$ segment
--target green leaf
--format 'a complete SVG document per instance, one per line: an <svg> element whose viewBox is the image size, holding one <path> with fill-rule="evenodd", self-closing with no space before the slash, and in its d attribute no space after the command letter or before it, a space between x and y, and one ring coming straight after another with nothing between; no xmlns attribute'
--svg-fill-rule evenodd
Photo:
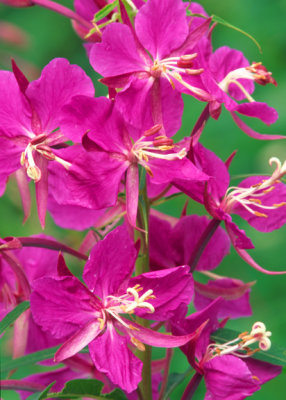
<svg viewBox="0 0 286 400"><path fill-rule="evenodd" d="M267 362L273 364L282 366L286 366L286 349L274 344L273 343L268 351L260 351L252 355L252 358ZM223 343L227 342L236 338L240 333L231 329L223 328L224 329L219 329L211 335L212 340L216 341L218 343Z"/></svg>
<svg viewBox="0 0 286 400"><path fill-rule="evenodd" d="M164 395L163 400L167 400L169 399L172 392L189 376L193 370L193 369L189 368L185 373L173 373L169 375L167 387L166 391Z"/></svg>
<svg viewBox="0 0 286 400"><path fill-rule="evenodd" d="M20 315L30 307L30 302L28 301L24 301L18 305L8 314L1 320L0 325L0 336Z"/></svg>
<svg viewBox="0 0 286 400"><path fill-rule="evenodd" d="M34 393L27 398L26 400L41 400L47 398L47 395L52 386L57 382L55 381L50 384L41 392Z"/></svg>
<svg viewBox="0 0 286 400"><path fill-rule="evenodd" d="M212 21L216 22L232 29L237 31L251 39L258 48L260 53L262 53L262 50L260 45L256 39L251 35L243 30L229 23L223 19L218 16L214 15L212 15Z"/></svg>
<svg viewBox="0 0 286 400"><path fill-rule="evenodd" d="M141 193L144 189L146 181L146 169L140 165L139 166L139 190Z"/></svg>
<svg viewBox="0 0 286 400"><path fill-rule="evenodd" d="M82 397L95 398L99 400L103 399L118 400L126 400L126 396L124 394L121 390L117 389L110 393L105 395L101 393L103 387L103 383L97 380L93 379L78 379L67 382L61 392L50 392L47 396L47 391L45 396L34 400L41 400L45 398L70 398L74 399L75 398Z"/></svg>
<svg viewBox="0 0 286 400"><path fill-rule="evenodd" d="M258 48L260 53L262 53L262 50L260 45L256 39L253 36L241 29L226 21L220 17L213 14L212 16L211 14L212 21L223 25L227 27L237 31L244 35L253 41L254 43ZM192 13L188 8L187 10L186 9L187 13L188 16L199 17L206 19L209 18L202 14L194 13Z"/></svg>
<svg viewBox="0 0 286 400"><path fill-rule="evenodd" d="M14 369L20 368L29 365L48 359L53 358L55 353L59 348L61 346L57 346L55 347L49 348L47 349L32 353L22 357L10 360L11 361L6 362L6 364L1 366L2 371L4 372L8 372Z"/></svg>
<svg viewBox="0 0 286 400"><path fill-rule="evenodd" d="M105 17L117 6L118 6L118 0L116 0L113 2L108 4L97 12L94 16L94 22L98 22L99 21Z"/></svg>

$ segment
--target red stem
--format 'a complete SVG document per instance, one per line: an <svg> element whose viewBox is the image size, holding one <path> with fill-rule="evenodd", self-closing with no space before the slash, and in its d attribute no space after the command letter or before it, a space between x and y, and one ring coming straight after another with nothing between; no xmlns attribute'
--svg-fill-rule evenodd
<svg viewBox="0 0 286 400"><path fill-rule="evenodd" d="M194 394L200 383L203 376L197 372L196 372L187 386L185 390L181 399L182 400L191 400Z"/></svg>
<svg viewBox="0 0 286 400"><path fill-rule="evenodd" d="M201 236L192 254L188 264L190 265L190 272L194 271L207 245L221 222L221 220L216 219L212 219L207 226Z"/></svg>
<svg viewBox="0 0 286 400"><path fill-rule="evenodd" d="M87 260L88 256L77 251L64 244L54 240L42 238L18 237L20 238L17 238L21 243L23 247L35 247L46 248L51 250L60 251L70 254L78 258L83 260Z"/></svg>
<svg viewBox="0 0 286 400"><path fill-rule="evenodd" d="M168 381L168 377L170 365L172 359L173 353L173 349L169 348L166 351L166 360L164 370L163 378L161 387L159 395L159 400L162 400L164 396L165 391L167 386Z"/></svg>
<svg viewBox="0 0 286 400"><path fill-rule="evenodd" d="M41 384L29 382L21 380L1 380L0 383L2 390L20 390L32 392L40 392L44 390L46 386L41 385Z"/></svg>

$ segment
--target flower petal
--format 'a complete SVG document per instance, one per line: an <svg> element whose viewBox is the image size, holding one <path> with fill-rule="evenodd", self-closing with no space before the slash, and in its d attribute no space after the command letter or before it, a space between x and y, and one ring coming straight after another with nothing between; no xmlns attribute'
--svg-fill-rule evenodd
<svg viewBox="0 0 286 400"><path fill-rule="evenodd" d="M103 335L99 336L89 344L90 355L97 369L101 372L105 373L112 382L128 393L136 390L141 379L142 367L142 362L137 358L134 355L128 347L129 342L127 338L118 334L110 323Z"/></svg>
<svg viewBox="0 0 286 400"><path fill-rule="evenodd" d="M61 108L70 101L73 96L80 95L94 96L94 88L91 80L81 68L76 65L71 65L66 59L60 58L56 58L49 63L43 70L41 76L38 80L31 82L26 92L27 96L30 100L41 120L42 128L43 131L50 132L60 126L59 120Z"/></svg>
<svg viewBox="0 0 286 400"><path fill-rule="evenodd" d="M104 76L110 77L138 71L144 71L146 67L145 63L138 53L137 46L132 33L129 27L123 24L114 23L108 26L107 26L103 33L101 43L94 44L90 52L90 62L95 71Z"/></svg>
<svg viewBox="0 0 286 400"><path fill-rule="evenodd" d="M105 238L96 244L92 250L88 261L85 266L83 276L84 280L90 289L90 290L103 299L107 296L116 294L120 287L126 284L127 280L132 274L137 255L137 251L125 225L118 227L108 234L107 234Z"/></svg>
<svg viewBox="0 0 286 400"><path fill-rule="evenodd" d="M164 0L164 3L160 0L151 0L140 9L135 19L135 27L136 33L140 41L146 49L150 52L154 59L161 59L165 57L173 50L180 46L185 40L189 31L187 22L185 6L181 0Z"/></svg>
<svg viewBox="0 0 286 400"><path fill-rule="evenodd" d="M263 140L269 140L286 139L286 136L280 135L278 135L262 134L255 131L242 121L235 112L231 112L232 117L234 121L242 131L246 133L247 135L256 139Z"/></svg>
<svg viewBox="0 0 286 400"><path fill-rule="evenodd" d="M34 320L37 324L41 326L44 331L48 331L56 338L66 338L73 334L88 322L95 319L99 314L100 305L97 299L93 295L79 280L74 277L64 277L56 279L49 277L36 280L33 283L34 290L31 296L31 308Z"/></svg>
<svg viewBox="0 0 286 400"><path fill-rule="evenodd" d="M129 282L129 286L133 287L137 284L143 288L142 294L148 290L153 290L154 299L147 300L155 309L154 313L146 312L144 308L140 309L136 308L135 313L141 317L146 319L150 319L158 321L166 321L174 315L178 307L182 304L188 305L191 301L193 296L193 279L189 271L189 266L181 266L179 267L152 272L145 273L133 278Z"/></svg>
<svg viewBox="0 0 286 400"><path fill-rule="evenodd" d="M96 338L101 331L98 319L90 321L86 324L71 337L65 342L55 354L54 359L55 362L60 362L76 354L92 341Z"/></svg>

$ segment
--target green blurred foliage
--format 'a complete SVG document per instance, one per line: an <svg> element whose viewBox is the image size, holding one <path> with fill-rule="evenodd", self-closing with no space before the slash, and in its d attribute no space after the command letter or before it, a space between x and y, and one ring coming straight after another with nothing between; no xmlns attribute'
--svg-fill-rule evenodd
<svg viewBox="0 0 286 400"><path fill-rule="evenodd" d="M265 101L278 110L280 117L275 126L267 127L258 121L249 121L252 127L261 132L286 134L285 96L286 92L286 23L286 0L226 0L202 0L202 4L208 13L217 15L254 36L262 47L264 53L260 54L256 46L246 37L221 25L217 26L213 34L214 48L225 45L241 50L250 61L261 61L273 74L278 83L277 89L271 85L256 88L254 96L257 101ZM106 95L106 88L97 82L98 77L89 64L82 42L73 31L69 20L48 10L37 7L22 9L10 8L0 4L0 22L10 22L23 30L27 36L26 45L21 47L0 42L0 67L6 69L10 68L10 57L14 58L30 79L37 79L42 68L54 57L64 57L81 66L94 81L97 96ZM245 281L256 281L251 297L253 310L253 317L237 321L230 321L228 327L241 331L249 330L255 321L263 321L273 333L272 340L281 345L286 346L285 286L286 282L285 276L266 276L256 271L246 264L232 251L216 272L220 274L239 278ZM239 150L229 170L234 175L271 172L268 166L269 157L276 156L285 161L286 147L284 141L274 142L258 141L248 137L236 127L229 114L224 109L219 121L209 120L202 137L202 143L224 160L235 150ZM32 215L25 225L21 225L23 217L20 201L15 182L11 180L8 185L6 193L0 200L0 237L11 236L25 236L41 232L34 203ZM285 254L286 228L266 234L259 233L238 218L239 225L252 239L256 247L251 253L260 264L269 269L286 269ZM285 373L275 380L266 384L262 390L253 395L252 399L263 400L284 400L286 396L286 382ZM185 136L189 134L204 105L185 95L185 108L182 127L177 137ZM73 232L58 228L48 215L45 233L54 236L68 244L77 248L85 232ZM160 206L160 210L178 217L186 199L184 195ZM177 352L171 366L171 372L184 372L188 365L183 354ZM187 213L205 214L204 208L190 201ZM181 395L187 381L175 391L172 399L178 399ZM18 395L7 392L2 393L3 399L16 399ZM203 399L204 389L202 384L194 399ZM155 357L162 357L165 351L154 349ZM68 261L76 267L77 262L69 257ZM35 372L35 367L31 367L25 374ZM63 4L71 7L71 0L66 0ZM14 378L20 378L21 374L17 373ZM234 179L232 184L236 184L240 181Z"/></svg>

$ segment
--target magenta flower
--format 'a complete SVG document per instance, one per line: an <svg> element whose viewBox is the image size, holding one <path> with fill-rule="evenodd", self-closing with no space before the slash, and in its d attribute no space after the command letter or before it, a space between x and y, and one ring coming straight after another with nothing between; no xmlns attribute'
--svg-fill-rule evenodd
<svg viewBox="0 0 286 400"><path fill-rule="evenodd" d="M70 104L64 108L65 115L61 123L62 132L68 132L73 141L79 141L83 134L83 145L88 152L77 157L73 165L69 170L66 181L67 189L71 194L67 200L67 195L62 199L62 193L54 191L58 204L71 204L93 209L100 209L112 206L116 203L119 190L125 180L126 190L126 203L127 215L132 226L136 226L136 222L139 188L139 165L144 168L151 177L153 182L157 184L170 184L174 179L179 180L204 181L208 179L207 175L194 168L193 164L185 157L187 151L183 144L174 144L172 139L157 132L161 129L161 125L152 125L152 119L145 114L146 122L149 118L149 129L146 131L128 126L117 107L117 103L104 98L91 98L83 96L76 96Z"/></svg>
<svg viewBox="0 0 286 400"><path fill-rule="evenodd" d="M235 249L238 253L246 262L259 271L269 274L280 274L285 272L271 272L259 266L245 250L254 248L252 241L246 235L232 220L231 215L233 213L238 214L257 230L264 232L270 232L283 226L286 221L286 209L285 205L286 185L279 180L286 174L285 161L283 165L277 158L271 158L269 162L276 164L276 168L271 177L267 176L257 176L248 178L241 182L238 187L229 187L229 183L230 179L227 167L215 154L206 149L198 143L190 150L191 158L195 165L211 177L206 187L198 182L175 182L176 186L193 199L205 205L206 209L215 220L220 221L224 221L227 232Z"/></svg>
<svg viewBox="0 0 286 400"><path fill-rule="evenodd" d="M39 218L42 226L44 226L48 194L48 166L49 160L66 169L70 167L70 163L61 156L63 150L56 150L64 146L63 143L67 140L58 129L62 106L69 102L74 95L79 94L93 95L94 91L92 82L78 66L70 65L66 59L55 59L45 67L40 78L30 84L15 64L13 65L14 73L6 71L1 71L1 80L0 101L1 105L0 116L1 127L0 132L1 137L0 162L1 167L0 180L0 195L4 193L7 178L15 171L25 212L25 217L29 216L30 202L28 184L29 179L36 181L36 195Z"/></svg>
<svg viewBox="0 0 286 400"><path fill-rule="evenodd" d="M66 266L62 264L59 268L60 278L44 278L33 283L34 291L31 296L31 307L34 319L42 328L56 338L66 341L55 355L55 361L59 362L72 356L88 345L91 357L98 371L105 373L112 382L128 392L135 390L141 378L142 362L137 359L128 347L132 344L144 352L144 343L154 346L171 347L181 346L189 341L194 335L179 337L166 335L143 327L122 315L138 314L142 317L162 321L172 317L179 306L189 303L193 293L192 280L187 267L179 267L168 270L143 274L130 279L137 255L137 251L125 227L117 227L95 246L85 267L83 276L88 288L82 284L79 280L70 274Z"/></svg>
<svg viewBox="0 0 286 400"><path fill-rule="evenodd" d="M218 318L229 318L233 319L252 315L252 311L250 303L250 289L254 282L248 283L243 283L241 280L228 278L220 278L218 275L215 280L212 280L205 284L199 282L195 282L195 290L194 305L196 310L198 311L202 310L212 303L213 300L219 297L223 298L218 314Z"/></svg>
<svg viewBox="0 0 286 400"><path fill-rule="evenodd" d="M209 222L207 217L192 215L181 217L172 227L169 222L151 215L150 220L150 263L152 268L160 269L173 267L177 265L188 265L195 255L194 252L201 236ZM228 253L230 246L229 238L222 228L219 228L214 234L202 255L195 270L202 271L210 270L217 267Z"/></svg>
<svg viewBox="0 0 286 400"><path fill-rule="evenodd" d="M231 114L236 124L248 135L256 139L271 140L284 138L284 136L278 135L267 135L258 133L253 130L238 117L237 113L250 117L259 119L267 125L274 123L278 117L277 111L263 102L255 101L251 95L254 90L254 82L263 85L270 83L277 85L270 72L260 63L254 63L250 64L244 56L242 52L225 46L218 49L212 54L210 41L203 39L198 46L198 51L202 56L200 60L200 65L204 70L200 77L203 86L213 98L209 103L208 113L215 119L219 117L221 110L221 105L224 104L226 108ZM247 100L246 102L240 103L236 101Z"/></svg>
<svg viewBox="0 0 286 400"><path fill-rule="evenodd" d="M262 272L270 274L280 274L285 272L271 272L264 269L257 264L245 250L254 248L254 246L249 238L245 235L244 231L240 230L232 220L230 214L233 213L238 214L257 230L264 232L270 232L283 226L286 221L286 204L285 200L286 192L286 185L279 180L286 173L285 162L283 166L277 158L270 158L270 165L275 162L276 168L271 177L265 176L257 176L248 178L243 181L236 187L229 187L220 198L207 191L205 197L205 206L209 213L216 219L223 220L230 238L235 249L242 258L253 267Z"/></svg>
<svg viewBox="0 0 286 400"><path fill-rule="evenodd" d="M176 334L182 334L195 329L205 321L209 321L208 322L201 335L194 346L194 342L181 348L187 357L190 363L196 372L185 391L185 396L192 391L192 387L198 384L200 380L204 377L207 390L205 400L214 400L218 399L225 400L242 400L251 395L260 389L262 384L272 379L281 373L282 368L250 357L257 351L265 351L269 349L271 345L270 338L271 332L267 331L265 325L261 322L256 322L249 333L245 332L227 343L219 344L211 342L210 334L216 330L219 326L217 319L221 304L221 299L218 299L201 311L191 315L184 319L173 319L172 331ZM249 345L257 344L257 349L250 351Z"/></svg>
<svg viewBox="0 0 286 400"><path fill-rule="evenodd" d="M90 61L95 70L103 76L102 82L110 87L124 88L124 91L117 95L119 107L124 114L128 116L129 122L143 126L142 121L138 121L137 109L144 109L146 113L153 113L153 124L162 124L162 134L169 131L168 122L176 126L176 131L180 127L183 104L180 94L182 92L195 96L201 100L209 100L210 96L205 90L193 86L189 81L189 76L201 73L202 69L192 69L193 61L197 54L191 51L203 35L207 32L210 20L206 21L202 18L192 18L192 24L186 14L186 5L180 0L165 0L164 2L156 0L151 0L141 7L135 18L135 30L128 19L124 24L114 23L105 28L102 37L102 42L94 44L90 52Z"/></svg>
<svg viewBox="0 0 286 400"><path fill-rule="evenodd" d="M56 275L57 267L57 254L55 251L41 248L35 248L25 247L20 249L12 251L3 251L0 261L0 275L1 279L0 290L0 315L2 318L16 306L23 301L30 299L31 287L34 280L47 276ZM13 350L13 357L21 357L25 352L28 353L56 345L58 342L47 333L43 332L41 328L33 321L30 310L26 310L15 322L14 327ZM45 235L35 235L34 238L53 239Z"/></svg>

